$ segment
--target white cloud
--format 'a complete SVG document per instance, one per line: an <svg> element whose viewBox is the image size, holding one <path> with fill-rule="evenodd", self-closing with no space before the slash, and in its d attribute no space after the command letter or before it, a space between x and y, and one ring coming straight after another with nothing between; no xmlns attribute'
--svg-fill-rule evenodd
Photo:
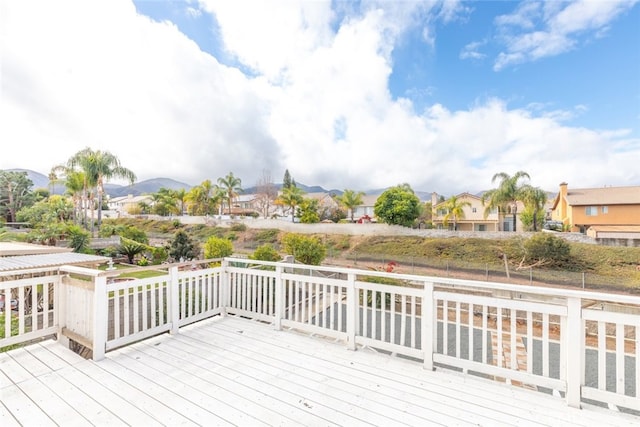
<svg viewBox="0 0 640 427"><path fill-rule="evenodd" d="M448 194L486 189L494 173L527 170L535 183L553 191L561 180L579 186L624 183L640 179L635 160L640 144L624 131L600 131L564 126L559 120L568 112L553 112L548 106L513 110L496 98L456 112L439 103L418 114L409 100L392 98L387 85L393 66L390 53L408 26L425 24L413 17L441 12L407 2L388 10L385 2L372 4L336 22L329 3L303 2L287 11L272 10L256 2L225 2L204 5L204 10L216 13L227 50L258 74L251 78L206 54L168 22L157 23L136 14L134 7L126 0L90 3L82 2L4 2L7 12L2 27L2 96L0 100L0 139L7 154L0 157L0 168L23 167L45 172L86 146L111 151L142 179L166 176L194 184L234 172L247 187L253 185L266 167L277 182L287 167L298 182L333 188L369 189L407 182L417 189ZM247 5L254 6L255 18L247 17ZM581 106L568 113L580 114Z"/></svg>
<svg viewBox="0 0 640 427"><path fill-rule="evenodd" d="M479 42L472 42L468 44L464 47L459 55L460 59L469 59L480 60L485 59L487 55L483 53L479 52L479 49L485 45L487 41L481 41Z"/></svg>
<svg viewBox="0 0 640 427"><path fill-rule="evenodd" d="M505 50L499 53L493 67L497 71L506 67L564 53L574 49L585 38L593 37L598 38L604 36L611 22L634 6L637 0L609 0L605 1L589 0L576 0L568 2L542 2L534 1L521 3L513 14L499 16L495 20L500 40L504 45Z"/></svg>

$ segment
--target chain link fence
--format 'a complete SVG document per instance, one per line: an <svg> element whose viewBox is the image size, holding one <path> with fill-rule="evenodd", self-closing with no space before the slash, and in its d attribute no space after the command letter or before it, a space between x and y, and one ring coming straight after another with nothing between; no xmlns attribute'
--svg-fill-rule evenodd
<svg viewBox="0 0 640 427"><path fill-rule="evenodd" d="M517 269L510 264L507 268L504 262L486 263L477 263L456 259L437 259L414 256L397 256L352 252L347 254L329 250L324 264L385 271L392 271L397 273L427 275L506 283L515 283L542 286L558 286L578 289L605 290L640 294L640 281L630 277L618 277L602 276L587 272L530 268Z"/></svg>

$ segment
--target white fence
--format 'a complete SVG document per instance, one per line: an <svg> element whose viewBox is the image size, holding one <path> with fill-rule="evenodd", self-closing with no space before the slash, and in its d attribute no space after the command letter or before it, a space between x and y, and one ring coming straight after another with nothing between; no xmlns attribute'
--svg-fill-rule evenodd
<svg viewBox="0 0 640 427"><path fill-rule="evenodd" d="M577 407L585 399L640 411L640 365L637 348L640 337L640 298L632 296L471 281L340 268L306 266L225 258L220 266L196 269L186 264L170 266L164 274L151 278L117 282L106 277L109 273L73 267L48 272L47 276L17 279L8 276L0 284L0 295L4 293L4 301L17 300L19 305L13 310L4 309L0 316L4 324L0 342L1 347L55 334L67 337L92 348L94 359L102 359L106 351L164 332L178 333L181 326L216 315L236 315L273 324L277 329L290 328L343 341L352 351L363 346L420 361L426 369L447 368L563 396L569 405Z"/></svg>

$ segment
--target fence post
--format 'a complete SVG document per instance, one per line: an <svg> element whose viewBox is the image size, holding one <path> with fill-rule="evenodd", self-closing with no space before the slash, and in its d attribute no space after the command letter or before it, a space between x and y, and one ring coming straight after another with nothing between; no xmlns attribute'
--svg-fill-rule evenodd
<svg viewBox="0 0 640 427"><path fill-rule="evenodd" d="M275 295L275 313L274 325L276 330L282 330L282 319L284 304L284 284L282 276L283 270L282 265L278 263L276 266L276 274L274 287Z"/></svg>
<svg viewBox="0 0 640 427"><path fill-rule="evenodd" d="M179 305L180 294L179 287L179 272L177 266L173 266L169 268L169 286L168 290L169 306L170 308L169 313L171 325L170 334L175 334L179 333L179 318L180 320Z"/></svg>
<svg viewBox="0 0 640 427"><path fill-rule="evenodd" d="M355 286L355 281L356 277L354 273L348 273L347 284L347 304L346 311L347 309L346 317L347 323L346 327L347 335L347 348L350 350L356 350L356 341L355 343L357 327L356 323L358 318L358 307L357 294Z"/></svg>
<svg viewBox="0 0 640 427"><path fill-rule="evenodd" d="M581 298L569 297L567 300L567 330L562 332L564 336L561 345L565 346L565 357L564 366L566 366L566 400L568 405L576 408L580 408L581 396L582 374L583 367L582 363L584 351L585 336L581 314L582 316Z"/></svg>
<svg viewBox="0 0 640 427"><path fill-rule="evenodd" d="M421 346L423 353L423 368L427 370L433 370L433 360L434 338L435 337L434 330L436 323L434 313L434 302L433 298L434 284L431 282L424 282L424 291L422 297L421 312Z"/></svg>
<svg viewBox="0 0 640 427"><path fill-rule="evenodd" d="M221 263L220 300L221 316L223 317L227 315L227 309L230 305L230 283L231 283L228 270L228 259L224 258Z"/></svg>
<svg viewBox="0 0 640 427"><path fill-rule="evenodd" d="M93 331L92 349L94 362L104 359L106 351L107 332L108 322L108 301L106 285L108 279L104 276L95 276L93 279L94 285L93 306L94 304L93 317L93 323L92 327Z"/></svg>

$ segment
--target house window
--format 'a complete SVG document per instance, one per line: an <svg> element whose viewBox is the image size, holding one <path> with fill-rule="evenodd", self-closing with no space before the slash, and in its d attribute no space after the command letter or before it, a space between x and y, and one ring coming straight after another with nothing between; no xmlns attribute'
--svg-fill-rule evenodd
<svg viewBox="0 0 640 427"><path fill-rule="evenodd" d="M607 214L608 212L608 206L602 206L601 209L602 214Z"/></svg>
<svg viewBox="0 0 640 427"><path fill-rule="evenodd" d="M477 208L475 207L472 208L472 213L476 213L477 212Z"/></svg>
<svg viewBox="0 0 640 427"><path fill-rule="evenodd" d="M587 206L585 212L587 217L588 216L597 216L598 212L598 210L597 206Z"/></svg>

